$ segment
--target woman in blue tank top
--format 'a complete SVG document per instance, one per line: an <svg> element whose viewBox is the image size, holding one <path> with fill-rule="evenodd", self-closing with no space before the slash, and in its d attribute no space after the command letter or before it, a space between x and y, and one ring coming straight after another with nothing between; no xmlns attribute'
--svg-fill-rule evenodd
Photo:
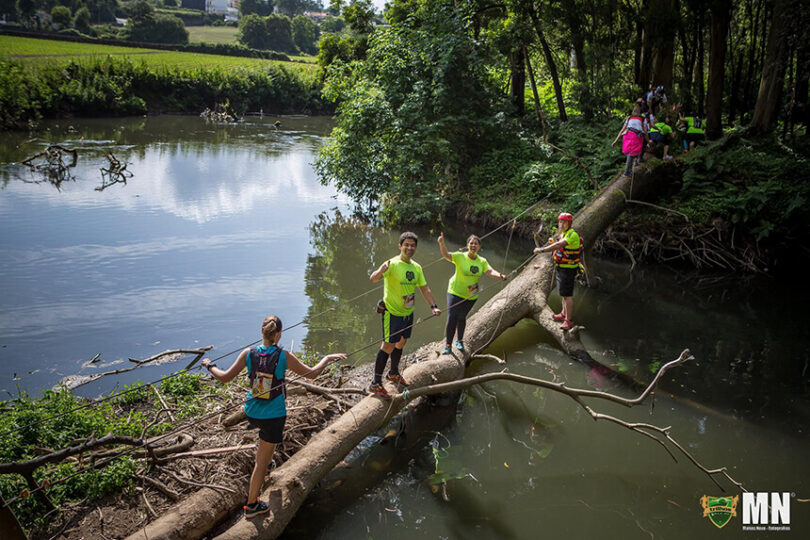
<svg viewBox="0 0 810 540"><path fill-rule="evenodd" d="M310 368L304 364L291 352L283 351L278 345L281 337L282 323L278 317L272 315L265 318L262 324L262 346L244 349L231 366L226 370L219 369L207 358L200 363L220 382L227 383L234 379L247 366L251 385L244 408L251 427L259 429L259 443L257 449L254 468L251 476L245 514L247 518L268 512L270 506L265 502L257 499L276 445L282 442L283 430L286 419L286 407L284 389L285 371L289 368L295 373L310 379L317 377L328 364L346 358L346 354L331 354L326 356L315 366Z"/></svg>

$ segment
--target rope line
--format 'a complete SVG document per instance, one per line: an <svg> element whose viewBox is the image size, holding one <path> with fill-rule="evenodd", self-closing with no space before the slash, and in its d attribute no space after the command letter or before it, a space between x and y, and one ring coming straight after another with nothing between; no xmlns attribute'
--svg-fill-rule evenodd
<svg viewBox="0 0 810 540"><path fill-rule="evenodd" d="M60 484L87 472L100 467L143 448L146 448L177 433L206 421L213 417L224 413L246 404L252 400L260 398L251 396L242 401L238 401L233 404L221 407L213 412L191 421L183 425L176 427L168 432L138 446L133 446L123 451L95 463L89 468L80 470L60 479L41 485L34 489L27 491L26 497L44 489ZM507 278L517 272L533 258L535 254L531 255L508 274ZM380 340L376 340L370 344L347 354L347 358L375 344ZM4 502L3 508L24 497L20 494ZM432 315L426 319L418 321L411 326L419 325L426 320L436 316Z"/></svg>
<svg viewBox="0 0 810 540"><path fill-rule="evenodd" d="M0 432L0 436L4 436L15 431L23 430L38 424L60 418L85 409L95 407L110 400L149 388L182 374L201 369L201 366L197 366L192 369L182 369L178 371L151 381L121 391L102 398L96 399L72 409L49 416L42 417L35 421ZM510 223L516 224L516 220L530 211L551 195L550 193L543 198L537 201L510 219L481 237L482 240L490 236ZM295 328L335 310L334 306L306 318L286 328L287 331ZM212 359L212 363L241 351L245 348L254 346L263 340L259 339ZM384 288L380 285L345 301L342 303L352 303L363 297ZM350 353L347 357L367 349L380 340L375 340L374 342ZM423 268L429 267L444 259L441 257L427 264ZM434 317L433 314L426 319L418 321L417 324ZM510 231L509 242L511 242L512 233ZM408 329L416 325L412 324ZM357 362L351 365L355 366Z"/></svg>

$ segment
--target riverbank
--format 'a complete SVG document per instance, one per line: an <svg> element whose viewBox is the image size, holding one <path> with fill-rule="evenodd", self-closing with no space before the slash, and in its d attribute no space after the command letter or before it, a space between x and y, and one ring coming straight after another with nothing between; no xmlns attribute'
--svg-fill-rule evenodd
<svg viewBox="0 0 810 540"><path fill-rule="evenodd" d="M0 100L4 105L0 113L0 129L30 129L44 118L123 116L168 113L200 114L205 108L225 107L237 115L262 111L268 114L331 114L334 105L321 98L321 84L315 75L315 67L308 64L168 51L149 51L80 43L50 42L56 44L61 53L50 51L34 58L0 58ZM4 39L27 39L0 36ZM47 40L31 40L47 44Z"/></svg>
<svg viewBox="0 0 810 540"><path fill-rule="evenodd" d="M0 484L4 500L15 499L10 506L31 538L73 538L101 537L124 538L177 506L183 507L201 497L202 504L193 504L184 514L188 528L200 527L193 522L192 511L201 512L211 528L211 512L220 516L216 521L237 519L253 464L257 431L248 429L242 407L247 389L243 380L226 387L198 373L182 373L153 386L139 384L124 389L126 394L107 402L84 401L69 390L47 392L41 400L33 401L24 395L5 402L2 423L3 454L0 463L21 462L37 458L47 460L33 472L35 485L27 484L22 476L2 474ZM274 455L275 466L281 466L334 418L356 402L364 392L330 394L330 387L347 387L345 378L338 369L307 383L308 389L291 380L287 398L288 414L284 440ZM134 443L100 445L61 459L47 457L62 446L91 445L101 434L131 437L136 440L149 440L153 457ZM46 486L47 500L35 486ZM107 462L105 467L95 470L91 464ZM10 427L26 426L5 434ZM36 447L26 443L35 440Z"/></svg>
<svg viewBox="0 0 810 540"><path fill-rule="evenodd" d="M768 273L778 271L810 256L806 248L792 249L806 244L808 232L804 225L810 218L806 202L810 197L810 179L807 153L787 148L775 137L752 137L743 131L733 131L719 140L706 144L687 154L675 151L676 160L664 163L657 154L647 153L646 162L634 169L637 176L645 169L660 177L659 183L663 188L653 201L635 201L621 217L592 244L592 254L627 260L631 263L661 264L721 272ZM482 173L477 169L471 181L478 184L472 194L462 195L446 209L449 215L485 229L498 225L534 205L517 224L516 233L528 238L542 225L546 237L555 227L559 211L578 212L596 190L588 179L589 173L601 189L622 170L619 161L611 153L607 139L610 129L605 129L594 148L584 150L574 160L576 143L590 127L574 124L560 128L556 144L569 150L571 158L549 148L545 157L513 153L514 161L500 168L505 182L484 184L483 179L495 174L499 161L493 157Z"/></svg>

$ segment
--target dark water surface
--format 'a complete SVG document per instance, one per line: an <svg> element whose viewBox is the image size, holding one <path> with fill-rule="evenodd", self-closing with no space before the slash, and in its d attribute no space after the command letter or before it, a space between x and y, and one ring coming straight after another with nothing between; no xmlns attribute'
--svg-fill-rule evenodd
<svg viewBox="0 0 810 540"><path fill-rule="evenodd" d="M720 496L724 493L675 449L678 464L655 442L608 422L596 422L567 396L503 382L486 384L463 394L454 424L429 435L431 445L398 457L396 449L361 455L350 463L354 477L332 476L310 500L309 512L318 517L315 524L304 515L291 524L289 537L347 538L411 538L415 533L431 538L808 538L810 533L810 503L798 501L810 498L810 380L806 307L773 295L786 280L738 280L679 274L669 269L641 269L629 282L627 266L600 260L597 270L604 281L599 289L577 292L578 321L588 328L583 340L598 361L647 382L659 364L676 358L684 348L690 348L696 360L666 374L651 413L649 405L632 409L590 400L595 410L629 421L672 427L671 435L708 468L727 467L730 474L752 491L791 493L791 531L743 531L741 498L735 516L721 531L705 517L699 501L703 495ZM603 372L569 360L533 322L523 321L496 341L489 351L507 358L511 372L632 396L632 390ZM369 486L351 479L361 475L375 476L390 459L395 465L380 483ZM499 370L501 366L475 362L467 375ZM807 298L799 282L790 282L796 297ZM742 492L723 479L719 480L732 496ZM448 481L443 492L437 481L462 476Z"/></svg>
<svg viewBox="0 0 810 540"><path fill-rule="evenodd" d="M242 125L212 126L193 116L49 123L47 132L3 135L0 152L0 390L40 392L71 373L91 374L169 349L214 344L213 357L256 340L262 316L276 312L288 326L306 318L307 323L284 333L284 346L320 352L359 350L379 338L379 321L372 308L382 293L370 290L368 272L396 252L396 231L385 231L350 217L350 202L317 182L311 164L331 125L327 118L285 118L277 131L268 119L254 119ZM626 264L600 261L601 288L577 292L577 321L587 327L583 339L595 359L646 382L657 367L689 347L697 359L665 376L651 415L649 406L632 409L590 401L596 410L628 420L672 427L672 435L709 468L724 466L751 491L791 492L791 532L742 532L742 510L721 530L702 516L699 497L724 493L679 454L677 464L653 441L606 422L595 422L568 397L502 382L475 388L463 395L449 425L443 419L423 427L428 445L379 445L370 437L345 468L310 497L286 535L295 538L746 538L810 538L810 497L810 383L807 292L802 280L723 280L652 268L637 270L630 281ZM489 352L507 358L510 371L631 396L632 390L604 373L569 360L535 324L525 320L496 340ZM79 165L58 189L16 164L49 141L80 149ZM434 231L416 229L422 239L416 255L441 306L452 266L440 259ZM530 244L499 233L485 240L483 254L497 270L511 271L529 255ZM136 379L152 380L183 367L185 360L96 381L79 391L94 396ZM407 350L442 337L444 317L430 319L425 301L417 300L418 325ZM108 152L127 162L135 177L97 192ZM459 246L468 232L486 233L450 225L445 229L451 249ZM349 364L371 361L376 350L376 344L351 357ZM485 278L481 304L499 289L500 283ZM469 374L502 369L497 365L475 362ZM80 366L98 353L108 367ZM722 480L732 496L740 491Z"/></svg>

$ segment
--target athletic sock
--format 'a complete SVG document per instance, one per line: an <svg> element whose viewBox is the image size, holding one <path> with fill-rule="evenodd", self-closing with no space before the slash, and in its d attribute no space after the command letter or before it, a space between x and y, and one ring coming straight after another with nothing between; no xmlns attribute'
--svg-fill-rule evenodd
<svg viewBox="0 0 810 540"><path fill-rule="evenodd" d="M386 353L384 350L380 349L377 354L375 362L375 366L373 379L373 383L377 384L381 384L382 380L382 375L389 357L389 353Z"/></svg>
<svg viewBox="0 0 810 540"><path fill-rule="evenodd" d="M390 355L391 359L391 365L389 373L392 374L399 374L399 363L403 353L403 349L395 348Z"/></svg>

